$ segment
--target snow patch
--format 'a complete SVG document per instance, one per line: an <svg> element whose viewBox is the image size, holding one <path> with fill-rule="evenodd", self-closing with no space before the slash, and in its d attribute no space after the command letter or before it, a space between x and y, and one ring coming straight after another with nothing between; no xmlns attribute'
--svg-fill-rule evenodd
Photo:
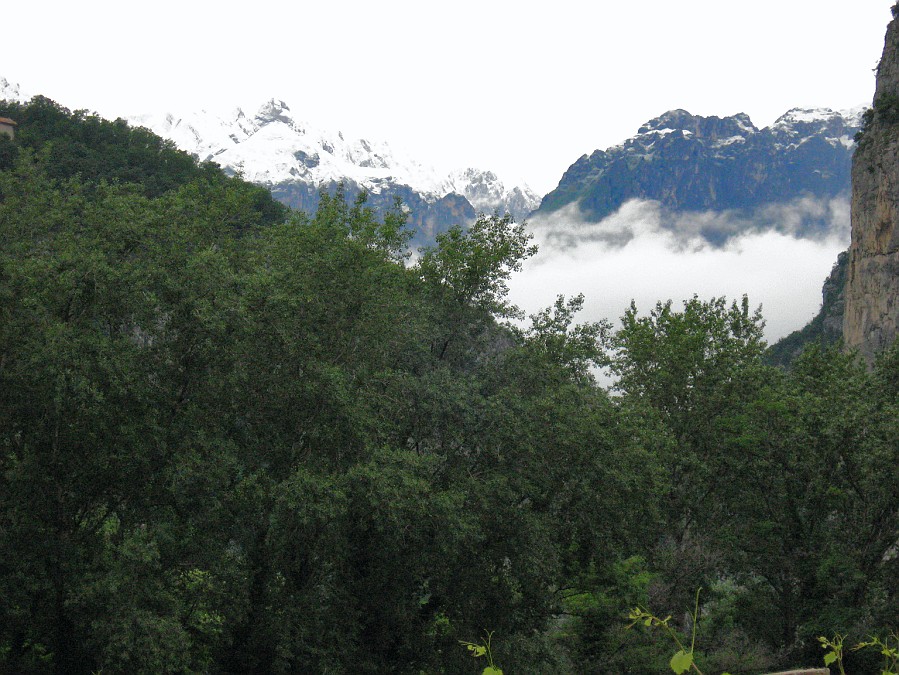
<svg viewBox="0 0 899 675"><path fill-rule="evenodd" d="M737 143L746 143L746 138L742 136L736 135L715 141L713 145L715 147L719 147L731 145Z"/></svg>

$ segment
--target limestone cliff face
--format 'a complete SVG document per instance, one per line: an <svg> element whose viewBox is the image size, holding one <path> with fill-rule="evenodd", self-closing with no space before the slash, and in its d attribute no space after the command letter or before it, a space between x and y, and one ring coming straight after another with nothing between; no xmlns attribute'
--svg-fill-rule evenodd
<svg viewBox="0 0 899 675"><path fill-rule="evenodd" d="M852 233L846 291L843 336L846 347L856 348L870 365L879 352L892 344L899 335L899 19L894 18L887 30L884 49L878 72L873 110L868 113L862 137L853 159L852 172Z"/></svg>

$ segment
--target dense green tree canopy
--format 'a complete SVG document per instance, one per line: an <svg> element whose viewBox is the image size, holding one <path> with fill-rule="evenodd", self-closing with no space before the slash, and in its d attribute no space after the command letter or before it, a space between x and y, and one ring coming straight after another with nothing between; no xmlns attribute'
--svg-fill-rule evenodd
<svg viewBox="0 0 899 675"><path fill-rule="evenodd" d="M16 142L0 141L0 670L18 673L167 672L454 673L481 672L458 641L475 641L492 630L492 656L506 672L664 672L671 652L643 632L625 629L628 608L641 604L681 618L702 585L703 617L696 658L707 668L747 673L818 662L816 635L839 632L863 635L897 625L899 351L890 351L870 373L840 352L810 349L789 373L762 365L761 315L721 299L660 303L645 316L631 306L616 331L610 323L576 323L583 297L562 298L521 324L507 297L507 280L535 250L525 228L498 214L450 231L410 264L401 206L378 220L364 201L323 195L317 214L285 213L263 190L191 160L153 135L39 100L0 108L21 123ZM597 367L609 367L618 379L611 394L595 383Z"/></svg>

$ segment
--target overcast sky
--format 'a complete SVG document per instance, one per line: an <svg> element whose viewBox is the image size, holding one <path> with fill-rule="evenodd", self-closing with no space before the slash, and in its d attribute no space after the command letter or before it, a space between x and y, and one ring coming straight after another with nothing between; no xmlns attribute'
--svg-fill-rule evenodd
<svg viewBox="0 0 899 675"><path fill-rule="evenodd" d="M522 177L542 194L554 188L565 169L582 154L617 143L633 134L641 123L673 107L704 115L749 114L757 126L765 126L792 106L846 108L871 101L876 66L893 0L687 0L508 2L503 0L278 2L266 0L239 3L199 0L42 2L34 0L4 5L1 75L30 93L42 93L73 109L88 108L110 117L151 111L231 108L239 104L253 111L269 97L283 99L301 119L356 135L385 140L428 163L449 167L472 165Z"/></svg>

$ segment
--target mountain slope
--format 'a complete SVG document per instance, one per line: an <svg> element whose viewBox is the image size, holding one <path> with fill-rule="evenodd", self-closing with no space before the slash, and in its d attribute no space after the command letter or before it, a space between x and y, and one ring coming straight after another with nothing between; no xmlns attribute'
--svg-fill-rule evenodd
<svg viewBox="0 0 899 675"><path fill-rule="evenodd" d="M745 113L725 118L695 116L683 110L672 110L644 124L635 136L614 147L584 155L565 172L557 188L544 197L535 215L546 216L575 203L585 219L599 220L615 212L629 199L657 200L667 211L684 212L740 210L749 212L769 204L786 203L806 196L827 199L848 195L851 156L855 145L853 139L860 126L861 109L839 112L826 109L792 109L767 128L757 129ZM800 235L825 226L823 214L802 224Z"/></svg>

